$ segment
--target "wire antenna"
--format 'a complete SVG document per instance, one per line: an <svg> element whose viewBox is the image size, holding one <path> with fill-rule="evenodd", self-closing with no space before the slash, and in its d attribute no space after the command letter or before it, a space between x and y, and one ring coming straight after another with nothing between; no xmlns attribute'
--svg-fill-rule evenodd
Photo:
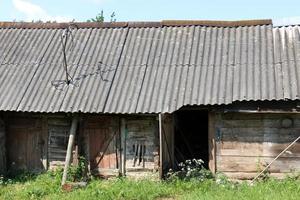
<svg viewBox="0 0 300 200"><path fill-rule="evenodd" d="M66 47L67 49L68 40L71 39L71 41L70 52L73 49L74 45L74 43L73 30L78 28L75 24L71 24L66 28L61 36L61 41L63 57L63 67L65 71L65 76L66 80L65 81L67 84L68 85L73 81L73 77L68 73L68 68L67 57L66 53L67 51Z"/></svg>

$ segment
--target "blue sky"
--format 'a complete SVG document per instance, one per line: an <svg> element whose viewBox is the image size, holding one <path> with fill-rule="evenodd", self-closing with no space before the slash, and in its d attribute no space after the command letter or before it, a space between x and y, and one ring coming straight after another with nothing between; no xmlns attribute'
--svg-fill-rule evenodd
<svg viewBox="0 0 300 200"><path fill-rule="evenodd" d="M275 19L276 24L285 24L300 23L300 0L0 0L0 21L13 21L11 20L22 21L40 20L47 21L71 21L73 18L76 21L85 21L103 10L107 20L109 20L111 12L115 12L117 21L157 21L165 19L200 19L223 20L231 20L268 18Z"/></svg>

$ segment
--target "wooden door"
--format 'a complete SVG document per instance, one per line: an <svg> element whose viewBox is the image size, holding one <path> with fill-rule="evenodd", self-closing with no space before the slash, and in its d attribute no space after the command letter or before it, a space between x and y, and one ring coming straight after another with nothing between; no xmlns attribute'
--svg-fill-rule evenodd
<svg viewBox="0 0 300 200"><path fill-rule="evenodd" d="M99 117L93 117L88 119L85 124L84 133L88 137L89 149L89 157L91 169L94 173L98 173L101 175L109 175L114 174L118 172L119 162L118 164L119 156L118 154L119 150L119 125L118 118L114 117L106 116Z"/></svg>
<svg viewBox="0 0 300 200"><path fill-rule="evenodd" d="M27 119L21 118L19 119L15 119L9 122L7 134L7 146L8 158L7 162L9 170L20 170L33 171L33 172L37 171L41 171L43 168L43 156L42 158L43 150L43 146L45 142L42 137L41 120L35 119Z"/></svg>
<svg viewBox="0 0 300 200"><path fill-rule="evenodd" d="M50 169L52 169L59 166L63 166L65 162L66 155L68 142L70 126L70 121L67 119L50 119L48 122L48 133L49 137L48 142L48 160Z"/></svg>

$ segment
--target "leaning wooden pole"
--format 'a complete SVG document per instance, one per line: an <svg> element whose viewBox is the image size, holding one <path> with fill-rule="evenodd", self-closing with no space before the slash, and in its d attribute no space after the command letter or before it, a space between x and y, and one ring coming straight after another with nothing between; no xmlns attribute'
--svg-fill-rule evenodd
<svg viewBox="0 0 300 200"><path fill-rule="evenodd" d="M274 161L275 161L284 153L297 142L300 138L300 136L297 137L299 138L297 138L283 150L266 166L251 182L252 183L266 171L271 165Z"/></svg>
<svg viewBox="0 0 300 200"><path fill-rule="evenodd" d="M64 185L66 183L67 177L68 169L70 165L72 153L73 146L76 133L77 126L78 122L78 116L74 116L72 120L72 122L70 130L68 144L66 156L64 169L63 174L61 185Z"/></svg>

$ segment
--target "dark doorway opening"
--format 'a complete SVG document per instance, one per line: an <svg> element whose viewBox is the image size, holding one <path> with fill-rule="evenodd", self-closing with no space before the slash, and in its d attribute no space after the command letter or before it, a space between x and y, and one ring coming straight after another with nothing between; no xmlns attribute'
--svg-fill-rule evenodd
<svg viewBox="0 0 300 200"><path fill-rule="evenodd" d="M186 160L195 158L196 159L201 159L204 161L204 165L207 169L208 167L209 156L208 153L208 111L204 110L184 110L175 112L175 154L175 158L178 163L182 162Z"/></svg>

